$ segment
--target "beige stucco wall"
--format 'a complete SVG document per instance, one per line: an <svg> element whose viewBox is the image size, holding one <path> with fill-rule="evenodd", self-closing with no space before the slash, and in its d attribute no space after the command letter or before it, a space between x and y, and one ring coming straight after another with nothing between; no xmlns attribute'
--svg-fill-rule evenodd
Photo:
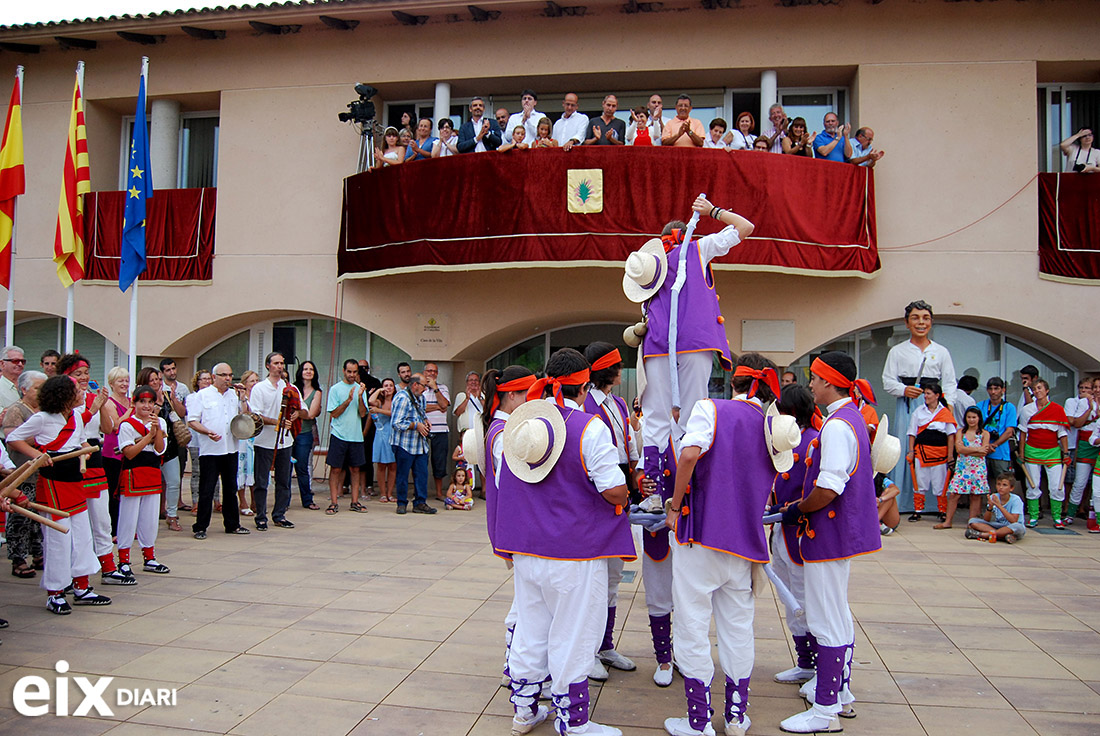
<svg viewBox="0 0 1100 736"><path fill-rule="evenodd" d="M69 35L103 34L100 50L84 53L94 188L117 188L121 115L132 114L140 55L150 55L150 95L180 99L189 110L220 109L217 251L213 286L141 288L140 354L190 355L256 321L301 315L338 316L372 330L415 355L416 304L444 298L451 331L447 358L475 363L528 336L553 327L589 321L633 321L639 312L619 291L620 276L614 268L482 271L465 274L423 274L346 281L338 303L335 270L342 180L354 167L359 140L336 120L357 81L374 82L388 99L430 98L435 79L451 81L456 100L476 92L513 95L529 83L544 92L539 108L555 112L566 89L631 91L755 85L763 68L777 68L781 87L822 84L851 85L852 122L875 127L877 146L888 152L875 173L883 270L871 281L722 271L717 278L732 344L738 350L740 319L795 319L796 350L771 356L782 364L846 331L897 318L902 305L914 297L931 300L939 314L1023 334L1082 369L1098 368L1100 336L1063 317L1096 300L1094 288L1041 281L1037 275L1035 182L985 220L956 234L919 246L983 218L1026 184L1036 172L1036 64L1093 59L1075 68L1080 81L1100 81L1096 48L1074 2L848 4L784 8L760 0L736 10L709 12L669 3L667 13L624 16L615 4L593 4L585 18L546 19L512 3L499 21L448 23L434 10L427 26L401 28L386 14L367 15L357 31L343 33L318 26L315 11L279 11L267 20L305 23L299 35L260 37L228 20L191 24L231 28L227 41L197 41L178 35L178 24L167 24L168 43L147 49L118 41L109 24ZM20 201L16 280L17 318L64 313L64 298L50 257L75 52L59 52L42 30L45 53L20 59L27 67L24 112L28 192ZM127 345L128 300L113 285L77 287L77 319L120 345ZM7 33L4 40L34 41L33 33Z"/></svg>

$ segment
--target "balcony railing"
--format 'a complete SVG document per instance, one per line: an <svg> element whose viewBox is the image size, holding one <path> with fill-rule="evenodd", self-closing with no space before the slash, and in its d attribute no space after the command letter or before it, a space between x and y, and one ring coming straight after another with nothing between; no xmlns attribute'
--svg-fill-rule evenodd
<svg viewBox="0 0 1100 736"><path fill-rule="evenodd" d="M574 147L569 153L560 149L475 153L417 162L351 176L345 182L338 262L339 276L357 278L424 270L544 267L617 264L674 218L687 220L694 197L703 191L714 204L737 211L757 226L750 240L715 263L718 268L869 277L880 268L876 239L873 171L863 167L761 152L673 148ZM704 216L697 233L714 233L717 223Z"/></svg>

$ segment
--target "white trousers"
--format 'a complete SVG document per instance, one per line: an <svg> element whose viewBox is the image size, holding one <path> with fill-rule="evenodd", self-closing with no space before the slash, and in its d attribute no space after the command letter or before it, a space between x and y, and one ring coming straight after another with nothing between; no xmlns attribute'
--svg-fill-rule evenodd
<svg viewBox="0 0 1100 736"><path fill-rule="evenodd" d="M105 489L99 493L99 498L91 498L87 500L89 522L92 536L94 553L98 557L112 554L114 549L111 530L111 521L109 505L109 491Z"/></svg>
<svg viewBox="0 0 1100 736"><path fill-rule="evenodd" d="M797 565L792 562L781 530L777 524L773 532L771 542L772 559L771 564L773 570L790 591L792 595L805 611L806 601L804 566ZM786 620L788 628L793 636L804 636L808 631L805 617L801 618L796 617L793 610L785 607Z"/></svg>
<svg viewBox="0 0 1100 736"><path fill-rule="evenodd" d="M642 429L643 445L656 447L663 451L668 446L670 438L677 444L684 433L692 410L696 402L709 396L708 386L713 364L713 351L682 353L678 355L678 373L681 403L680 415L677 432L672 433L672 402L669 361L668 357L647 358L644 362L646 385L641 397L641 407L645 418Z"/></svg>
<svg viewBox="0 0 1100 736"><path fill-rule="evenodd" d="M710 649L709 632L711 617L715 619L720 664L726 676L736 680L750 677L754 662L752 576L752 563L742 558L696 545L679 547L673 558L673 595L675 614L672 621L674 654L682 674L709 685L715 675Z"/></svg>
<svg viewBox="0 0 1100 736"><path fill-rule="evenodd" d="M602 639L606 624L607 580L607 560L561 561L515 554L514 561L516 624L508 657L511 679L535 683L552 677L552 695L567 695L570 684L586 680L593 663L593 655Z"/></svg>
<svg viewBox="0 0 1100 736"><path fill-rule="evenodd" d="M142 549L154 547L159 527L159 494L148 494L139 496L120 496L119 515L117 530L118 547L120 551L124 549L130 550L136 537Z"/></svg>
<svg viewBox="0 0 1100 736"><path fill-rule="evenodd" d="M670 549L669 554L663 561L655 561L642 551L640 555L642 559L642 572L647 610L649 616L662 616L671 614L673 606L673 595L672 591L673 577L673 563L672 559L676 553L677 544L674 539L670 539ZM659 533L671 535L671 531ZM649 533L643 530L643 534Z"/></svg>
<svg viewBox="0 0 1100 736"><path fill-rule="evenodd" d="M607 560L608 576L608 586L607 607L615 607L617 604L619 586L623 578L623 572L625 563L622 558L611 558Z"/></svg>
<svg viewBox="0 0 1100 736"><path fill-rule="evenodd" d="M948 464L944 463L939 465L927 466L923 465L918 457L915 461L917 487L916 491L928 495L940 496L944 495L948 469Z"/></svg>
<svg viewBox="0 0 1100 736"><path fill-rule="evenodd" d="M808 562L804 564L806 624L820 645L833 647L848 646L854 642L854 623L848 603L848 584L850 572L850 560L836 560L823 562Z"/></svg>
<svg viewBox="0 0 1100 736"><path fill-rule="evenodd" d="M70 584L74 578L92 574L100 570L100 564L94 552L90 525L87 512L79 512L68 518L57 519L58 524L69 528L68 534L57 531L42 524L44 555L44 568L41 587L48 591L60 591Z"/></svg>
<svg viewBox="0 0 1100 736"><path fill-rule="evenodd" d="M1033 463L1026 463L1026 471L1025 476L1029 479L1025 482L1026 488L1026 499L1040 499L1041 493L1042 475L1045 469L1049 491L1051 500L1064 501L1065 497L1065 490L1061 480L1065 472L1062 464L1046 466ZM1038 483L1036 487L1032 488L1032 482Z"/></svg>
<svg viewBox="0 0 1100 736"><path fill-rule="evenodd" d="M1077 462L1075 471L1074 482L1071 491L1070 498L1070 502L1078 507L1082 501L1084 490L1093 474L1094 464L1093 460L1084 462Z"/></svg>

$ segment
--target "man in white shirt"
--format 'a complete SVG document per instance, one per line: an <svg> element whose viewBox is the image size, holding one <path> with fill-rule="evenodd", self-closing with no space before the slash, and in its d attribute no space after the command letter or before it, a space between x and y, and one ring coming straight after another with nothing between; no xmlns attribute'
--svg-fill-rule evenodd
<svg viewBox="0 0 1100 736"><path fill-rule="evenodd" d="M17 346L11 345L3 348L0 354L0 410L4 409L19 401L20 395L16 386L19 375L23 372L26 362L24 351Z"/></svg>
<svg viewBox="0 0 1100 736"><path fill-rule="evenodd" d="M513 114L509 118L502 134L504 140L511 140L512 133L516 127L522 125L527 132L523 142L530 145L537 139L537 125L539 120L546 115L536 110L537 96L533 90L525 89L521 95L521 111Z"/></svg>
<svg viewBox="0 0 1100 736"><path fill-rule="evenodd" d="M554 123L552 136L562 149L568 151L574 146L583 142L589 119L586 115L577 112L579 97L574 93L567 93L563 99L562 106L564 111L562 117Z"/></svg>
<svg viewBox="0 0 1100 736"><path fill-rule="evenodd" d="M768 140L770 148L768 149L773 153L783 153L781 140L787 136L787 128L789 124L789 120L781 104L772 104L769 109L769 119L771 126L767 129L763 131L762 136Z"/></svg>
<svg viewBox="0 0 1100 736"><path fill-rule="evenodd" d="M236 438L230 433L230 422L243 408L243 403L232 385L233 371L227 363L219 363L212 369L212 385L198 392L188 406L188 425L199 436L200 492L196 521L193 526L195 539L206 539L211 517L215 486L220 476L223 490L222 511L223 524L226 534L250 534L240 523L236 480L238 459Z"/></svg>
<svg viewBox="0 0 1100 736"><path fill-rule="evenodd" d="M664 127L671 119L663 116L663 100L660 94L653 94L648 101L647 106L649 113L649 128L650 136L655 146L661 145L661 138Z"/></svg>
<svg viewBox="0 0 1100 736"><path fill-rule="evenodd" d="M267 531L267 495L270 471L274 465L275 483L275 497L272 520L275 525L284 528L293 528L294 524L285 518L291 499L291 461L293 438L290 425L296 418L297 412L286 412L281 431L277 423L282 412L284 391L298 392L294 386L288 387L283 377L285 372L285 358L281 353L272 352L264 359L268 377L253 387L249 397L249 407L252 413L262 416L264 427L254 441L254 471L255 481L253 494L256 528L261 531ZM299 407L302 400L297 396Z"/></svg>
<svg viewBox="0 0 1100 736"><path fill-rule="evenodd" d="M891 424L898 433L909 427L910 415L921 403L922 388L920 383L924 379L938 380L943 390L943 396L949 406L954 404L957 385L955 371L949 350L930 339L933 317L931 305L918 299L905 307L905 323L910 333L910 339L893 346L889 352L883 369L882 382L886 391L896 398L895 418ZM900 488L899 506L902 511L912 512L912 480L905 463L899 463L890 474L890 479Z"/></svg>

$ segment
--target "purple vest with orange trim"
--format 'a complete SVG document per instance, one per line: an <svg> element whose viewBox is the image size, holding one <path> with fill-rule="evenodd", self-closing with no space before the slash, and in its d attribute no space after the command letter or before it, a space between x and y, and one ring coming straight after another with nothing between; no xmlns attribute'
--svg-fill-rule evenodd
<svg viewBox="0 0 1100 736"><path fill-rule="evenodd" d="M812 461L807 462L811 456L811 447L817 447L818 431L810 427L802 431L800 444L794 451L794 464L790 470L776 476L774 489L775 503L782 504L800 501L813 490L813 482L817 475L816 470L809 472L813 466ZM794 564L801 564L802 560L799 548L798 526L780 525L788 555Z"/></svg>
<svg viewBox="0 0 1100 736"><path fill-rule="evenodd" d="M615 394L607 394L612 398L618 412L620 420L618 428L608 415L604 407L597 403L591 392L587 392L583 410L587 413L597 417L607 426L611 434L613 443L617 447L625 447L628 459L630 455L629 446L623 443L630 443L629 426L629 414L625 400ZM623 434L624 430L627 434L624 438Z"/></svg>
<svg viewBox="0 0 1100 736"><path fill-rule="evenodd" d="M732 370L733 366L710 264L702 265L697 240L690 242L685 264L687 275L679 295L677 341L677 353L709 351L717 351L724 370ZM679 265L679 250L681 245L666 254L668 273L661 287L649 301L647 309L648 329L643 340L643 357L648 358L668 354L669 328L673 286Z"/></svg>
<svg viewBox="0 0 1100 736"><path fill-rule="evenodd" d="M563 451L546 478L536 484L524 482L514 475L503 458L497 493L498 502L495 514L495 547L502 552L563 560L584 560L619 557L629 560L635 559L634 545L627 513L616 513L616 507L605 500L587 474L582 457L582 436L586 426L596 418L577 409L556 407L565 420L566 432Z"/></svg>
<svg viewBox="0 0 1100 736"><path fill-rule="evenodd" d="M511 555L498 550L495 543L498 500L498 492L495 477L495 470L492 449L494 440L503 430L505 426L505 421L494 417L485 436L485 468L483 468L485 501L488 535L495 554L509 560Z"/></svg>
<svg viewBox="0 0 1100 736"><path fill-rule="evenodd" d="M677 522L676 537L680 544L695 543L756 562L767 562L769 558L764 527L761 520L775 475L764 435L764 409L751 401L735 399L731 400L711 400L717 417L712 446L698 459L689 490L681 504L681 515Z"/></svg>
<svg viewBox="0 0 1100 736"><path fill-rule="evenodd" d="M839 408L827 418L825 424L836 421L843 421L851 427L857 439L858 455L856 466L842 493L821 509L808 515L807 527L800 543L801 556L805 562L817 562L846 559L881 549L881 534L879 526L869 437L863 416L851 401ZM813 457L813 478L820 470L818 457Z"/></svg>

